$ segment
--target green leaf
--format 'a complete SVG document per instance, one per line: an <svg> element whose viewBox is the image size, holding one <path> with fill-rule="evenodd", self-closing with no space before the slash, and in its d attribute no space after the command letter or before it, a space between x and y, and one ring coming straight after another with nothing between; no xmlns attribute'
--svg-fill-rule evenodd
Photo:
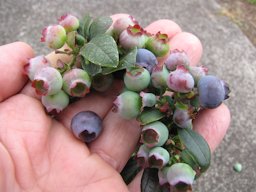
<svg viewBox="0 0 256 192"><path fill-rule="evenodd" d="M197 177L200 176L200 166L197 161L193 155L189 150L186 149L182 151L180 157L181 155L182 162L189 164L196 172L197 173L196 175Z"/></svg>
<svg viewBox="0 0 256 192"><path fill-rule="evenodd" d="M159 183L158 174L158 169L154 168L146 168L143 173L143 175L141 181L141 192L161 192L161 187Z"/></svg>
<svg viewBox="0 0 256 192"><path fill-rule="evenodd" d="M162 119L165 115L165 114L160 112L159 110L155 109L149 109L145 110L139 115L138 120L141 124L141 125L145 125L158 120Z"/></svg>
<svg viewBox="0 0 256 192"><path fill-rule="evenodd" d="M136 160L135 157L131 157L128 161L121 173L121 175L125 183L128 185L141 170L142 168L138 165Z"/></svg>
<svg viewBox="0 0 256 192"><path fill-rule="evenodd" d="M80 24L79 26L78 33L87 39L89 39L89 35L90 27L93 21L93 18L88 14L84 16L83 19L80 20Z"/></svg>
<svg viewBox="0 0 256 192"><path fill-rule="evenodd" d="M97 65L94 64L89 62L90 63L84 62L82 64L82 68L91 76L95 76L96 74L101 73L102 69L101 70L101 66Z"/></svg>
<svg viewBox="0 0 256 192"><path fill-rule="evenodd" d="M109 17L102 17L95 19L92 23L90 29L90 38L92 38L98 35L103 34L108 30L112 23L113 22L111 18Z"/></svg>
<svg viewBox="0 0 256 192"><path fill-rule="evenodd" d="M103 68L103 72L101 73L106 74L107 74L117 71L128 68L135 65L136 62L137 48L135 48L129 52L124 56L121 58L117 67L118 68Z"/></svg>
<svg viewBox="0 0 256 192"><path fill-rule="evenodd" d="M99 35L94 38L84 46L81 48L80 53L84 58L97 65L113 68L117 68L119 61L119 57L118 52L117 45L115 41L111 36L104 34L100 35Z"/></svg>
<svg viewBox="0 0 256 192"><path fill-rule="evenodd" d="M200 172L204 172L209 167L211 159L211 154L210 149L208 144L201 135L191 129L187 128L181 128L183 129L178 129L178 134L181 141L189 152L190 152L195 159L199 165L201 169Z"/></svg>

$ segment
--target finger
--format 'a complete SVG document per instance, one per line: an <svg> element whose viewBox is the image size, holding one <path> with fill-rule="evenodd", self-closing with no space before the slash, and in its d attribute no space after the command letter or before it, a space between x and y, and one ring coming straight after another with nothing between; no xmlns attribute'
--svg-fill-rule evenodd
<svg viewBox="0 0 256 192"><path fill-rule="evenodd" d="M23 66L27 63L29 58L33 57L33 51L31 47L25 43L21 42L17 42L9 44L1 46L0 47L0 69L1 73L0 80L0 85L1 89L0 94L0 102L13 95L20 91L27 81L27 77L23 74Z"/></svg>
<svg viewBox="0 0 256 192"><path fill-rule="evenodd" d="M139 139L141 130L138 122L134 120L132 121L125 120L121 118L119 114L110 111L107 115L104 120L104 131L97 140L90 145L91 152L97 153L118 171L121 171L135 148ZM170 25L166 30L165 28L165 33L170 34L175 33L172 31L179 31L178 25L173 22L168 22L165 24L161 19L159 22L155 22L147 28L148 32L153 33L152 29L157 28L163 29L165 25Z"/></svg>
<svg viewBox="0 0 256 192"><path fill-rule="evenodd" d="M195 131L196 131L203 136L209 145L211 152L213 152L223 139L229 127L231 118L229 108L225 105L223 104L218 107L214 109L206 109L199 112L198 117L194 120L193 125Z"/></svg>

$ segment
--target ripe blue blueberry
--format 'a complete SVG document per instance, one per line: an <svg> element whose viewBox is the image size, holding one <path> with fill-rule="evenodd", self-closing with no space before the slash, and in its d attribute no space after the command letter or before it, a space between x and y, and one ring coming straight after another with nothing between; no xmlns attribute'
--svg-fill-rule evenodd
<svg viewBox="0 0 256 192"><path fill-rule="evenodd" d="M137 50L136 60L136 64L145 68L150 72L151 72L153 68L158 62L156 56L150 51L146 49L145 49L142 48Z"/></svg>
<svg viewBox="0 0 256 192"><path fill-rule="evenodd" d="M229 92L229 88L227 84L225 84L222 80L215 76L209 75L205 76L204 76L199 80L198 85L199 100L200 104L202 107L212 109L218 107L222 102L224 100L229 97L228 96Z"/></svg>
<svg viewBox="0 0 256 192"><path fill-rule="evenodd" d="M79 139L84 142L88 143L93 141L99 136L102 131L102 120L95 112L89 111L83 111L78 113L72 118L71 123L71 128L74 135Z"/></svg>

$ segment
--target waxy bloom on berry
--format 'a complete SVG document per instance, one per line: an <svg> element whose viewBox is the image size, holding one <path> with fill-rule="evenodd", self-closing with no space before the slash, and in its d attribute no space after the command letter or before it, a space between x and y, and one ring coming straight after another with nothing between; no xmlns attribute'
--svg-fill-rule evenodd
<svg viewBox="0 0 256 192"><path fill-rule="evenodd" d="M162 168L169 162L170 157L169 153L165 148L161 147L156 147L152 148L149 152L149 160L148 158L149 165L150 167L155 168L161 169Z"/></svg>
<svg viewBox="0 0 256 192"><path fill-rule="evenodd" d="M170 185L175 186L179 184L185 184L189 185L193 184L193 182L195 178L196 173L188 164L182 163L174 163L169 169L168 167L167 175L167 179Z"/></svg>
<svg viewBox="0 0 256 192"><path fill-rule="evenodd" d="M24 67L24 73L28 76L31 81L33 81L35 75L37 71L41 70L43 68L51 65L47 58L46 57L42 55L38 56L37 56L33 58L29 59L29 61Z"/></svg>
<svg viewBox="0 0 256 192"><path fill-rule="evenodd" d="M185 67L186 66L180 65L179 65L176 70L171 72L168 77L167 82L167 86L172 90L177 92L186 93L190 92L193 89L194 85L194 80L192 76Z"/></svg>
<svg viewBox="0 0 256 192"><path fill-rule="evenodd" d="M187 67L189 64L189 59L187 55L184 51L180 51L176 49L174 50L172 50L169 55L166 61L165 62L166 67L171 71L174 71L178 65L183 65Z"/></svg>
<svg viewBox="0 0 256 192"><path fill-rule="evenodd" d="M58 19L59 25L63 26L65 29L67 33L73 31L77 30L79 27L79 19L74 16L70 14L66 14L64 15L63 15Z"/></svg>
<svg viewBox="0 0 256 192"><path fill-rule="evenodd" d="M43 29L42 33L41 42L46 42L49 48L55 49L59 49L60 48L65 44L67 37L65 29L60 25L51 25Z"/></svg>
<svg viewBox="0 0 256 192"><path fill-rule="evenodd" d="M34 87L37 94L40 95L46 96L47 95L53 95L57 93L61 90L63 83L62 77L59 71L56 69L52 67L44 67L35 74L34 79L32 82L32 87Z"/></svg>
<svg viewBox="0 0 256 192"><path fill-rule="evenodd" d="M63 87L64 91L68 93L70 95L76 97L82 97L89 93L91 84L91 80L88 74L85 70L76 68L74 68L64 74L63 79Z"/></svg>

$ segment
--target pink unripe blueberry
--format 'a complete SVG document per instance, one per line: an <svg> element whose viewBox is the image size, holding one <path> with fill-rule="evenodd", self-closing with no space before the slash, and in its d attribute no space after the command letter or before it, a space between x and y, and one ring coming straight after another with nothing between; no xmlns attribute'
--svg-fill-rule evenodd
<svg viewBox="0 0 256 192"><path fill-rule="evenodd" d="M169 71L167 69L165 65L161 66L156 65L153 69L151 75L151 82L154 87L159 89L164 88L168 87L167 86L167 79L169 75Z"/></svg>
<svg viewBox="0 0 256 192"><path fill-rule="evenodd" d="M65 29L67 33L73 31L77 30L79 27L79 19L74 16L70 14L66 14L64 15L63 15L58 19L59 25L63 26Z"/></svg>
<svg viewBox="0 0 256 192"><path fill-rule="evenodd" d="M33 80L35 75L37 71L41 70L43 68L51 65L49 61L47 60L45 56L41 55L39 56L37 56L33 58L29 59L29 61L24 67L24 73L28 76L31 81Z"/></svg>
<svg viewBox="0 0 256 192"><path fill-rule="evenodd" d="M148 166L148 160L150 148L149 148L145 145L144 144L140 146L138 152L136 154L136 158L137 162L140 166L144 167L144 168Z"/></svg>
<svg viewBox="0 0 256 192"><path fill-rule="evenodd" d="M173 120L175 124L182 128L192 128L192 120L188 110L184 109L182 109L176 108L173 115Z"/></svg>
<svg viewBox="0 0 256 192"><path fill-rule="evenodd" d="M155 168L161 169L162 168L169 162L170 158L169 152L164 148L162 147L156 147L152 148L149 152L149 160L148 158L149 165L150 167Z"/></svg>
<svg viewBox="0 0 256 192"><path fill-rule="evenodd" d="M46 96L47 95L53 95L57 93L61 90L63 83L62 77L59 71L56 69L52 67L44 67L35 74L34 79L32 82L32 87L34 87L37 94Z"/></svg>
<svg viewBox="0 0 256 192"><path fill-rule="evenodd" d="M170 73L167 80L167 86L173 91L183 93L187 93L191 91L193 89L194 85L194 80L192 76L185 67L186 66L180 65L178 66L177 66L176 70L171 72Z"/></svg>
<svg viewBox="0 0 256 192"><path fill-rule="evenodd" d="M168 138L169 132L167 127L166 126L166 125L159 121L155 121L155 122L148 124L144 126L143 126L141 135L141 139L144 144L148 147L162 146L167 140Z"/></svg>
<svg viewBox="0 0 256 192"><path fill-rule="evenodd" d="M58 113L62 111L62 110L68 106L69 102L69 98L67 94L64 91L60 90L59 92L53 95L44 96L43 95L41 99L42 103L45 107L48 113L49 112L56 111Z"/></svg>
<svg viewBox="0 0 256 192"><path fill-rule="evenodd" d="M115 35L119 35L119 34L130 26L133 26L139 23L135 20L135 18L130 15L128 17L124 16L126 17L122 17L116 20L113 25L113 31Z"/></svg>
<svg viewBox="0 0 256 192"><path fill-rule="evenodd" d="M141 98L138 93L131 91L125 91L119 95L114 102L113 102L115 106L114 110L120 114L124 119L132 119L137 117L140 113L141 108L142 104L141 102Z"/></svg>
<svg viewBox="0 0 256 192"><path fill-rule="evenodd" d="M82 69L74 68L64 74L63 79L63 88L65 92L72 96L77 97L82 97L89 93L91 84L91 80L87 72Z"/></svg>
<svg viewBox="0 0 256 192"><path fill-rule="evenodd" d="M189 59L187 54L184 51L180 51L176 49L170 52L170 54L165 62L166 67L171 71L175 70L178 65L183 65L187 67L189 64Z"/></svg>
<svg viewBox="0 0 256 192"><path fill-rule="evenodd" d="M49 48L55 49L59 49L60 48L65 44L67 37L65 29L60 25L51 25L43 29L42 33L41 42L46 42Z"/></svg>
<svg viewBox="0 0 256 192"><path fill-rule="evenodd" d="M121 46L125 49L131 49L136 47L138 48L142 48L144 47L147 40L147 36L145 35L145 31L138 25L137 24L133 26L130 26L120 34L119 38L119 42Z"/></svg>
<svg viewBox="0 0 256 192"><path fill-rule="evenodd" d="M159 31L156 35L149 37L147 42L146 43L146 48L152 52L158 57L162 57L166 55L169 51L169 47L168 40L169 42L168 35L166 34L161 34Z"/></svg>
<svg viewBox="0 0 256 192"><path fill-rule="evenodd" d="M167 174L167 178L170 185L175 186L182 183L183 184L192 185L195 178L196 173L188 164L182 163L175 163L168 169Z"/></svg>
<svg viewBox="0 0 256 192"><path fill-rule="evenodd" d="M209 69L203 66L197 66L199 67L195 66L191 66L190 68L189 66L189 71L193 77L196 84L197 84L197 83L201 77L205 76L206 74L207 76L208 70Z"/></svg>
<svg viewBox="0 0 256 192"><path fill-rule="evenodd" d="M125 85L129 90L134 91L140 91L144 89L149 86L150 80L150 75L149 71L144 68L140 67L139 68L135 68L133 69L127 70L124 76L124 81Z"/></svg>

